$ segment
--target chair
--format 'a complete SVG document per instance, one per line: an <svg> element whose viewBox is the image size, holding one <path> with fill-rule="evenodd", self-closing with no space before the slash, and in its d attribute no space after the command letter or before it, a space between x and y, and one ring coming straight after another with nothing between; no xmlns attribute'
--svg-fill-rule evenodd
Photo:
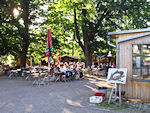
<svg viewBox="0 0 150 113"><path fill-rule="evenodd" d="M60 74L58 73L54 73L55 78L55 82L60 81Z"/></svg>
<svg viewBox="0 0 150 113"><path fill-rule="evenodd" d="M63 74L62 77L62 81L66 82L66 74Z"/></svg>
<svg viewBox="0 0 150 113"><path fill-rule="evenodd" d="M66 79L67 81L71 81L72 79L72 72L70 71L66 71Z"/></svg>

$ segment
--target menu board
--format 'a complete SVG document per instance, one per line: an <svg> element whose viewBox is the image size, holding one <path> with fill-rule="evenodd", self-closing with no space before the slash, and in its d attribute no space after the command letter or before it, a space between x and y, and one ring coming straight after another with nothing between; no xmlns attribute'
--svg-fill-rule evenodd
<svg viewBox="0 0 150 113"><path fill-rule="evenodd" d="M107 82L111 83L115 83L124 84L126 83L127 71L127 69L125 68L109 68L108 72L107 81Z"/></svg>

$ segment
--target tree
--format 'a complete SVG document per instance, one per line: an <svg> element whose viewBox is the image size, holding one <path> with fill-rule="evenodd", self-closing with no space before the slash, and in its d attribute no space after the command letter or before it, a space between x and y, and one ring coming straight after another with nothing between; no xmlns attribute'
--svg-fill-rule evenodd
<svg viewBox="0 0 150 113"><path fill-rule="evenodd" d="M75 43L74 38L74 26L73 21L70 21L74 18L73 17L69 11L69 8L64 6L66 6L66 4L62 2L64 1L57 1L58 0L54 1L53 3L53 1L49 3L48 11L43 14L43 17L46 17L45 21L42 25L43 29L51 28L50 29L52 34L53 52L55 54L53 54L57 59L59 52L58 54L57 50L60 50L61 55L67 54L68 55L72 55L72 53L74 53L74 55L79 55L80 50L81 50L79 46ZM76 52L72 52L73 51L74 51Z"/></svg>
<svg viewBox="0 0 150 113"><path fill-rule="evenodd" d="M81 37L80 36L78 27L77 22L76 13L76 9L74 9L74 18L75 30L77 39L77 43L79 44L82 49L84 53L85 58L85 62L86 66L91 66L92 64L92 60L91 62L92 56L92 55L90 47L90 40L88 36L87 25L87 21L86 17L87 11L86 9L82 9L82 16L83 14L82 23L82 29L83 37L84 45L81 41Z"/></svg>
<svg viewBox="0 0 150 113"><path fill-rule="evenodd" d="M139 28L148 27L149 12L150 6L148 0L115 0L117 1L111 0L70 0L72 1L64 0L57 0L48 2L48 8L47 12L39 11L40 7L48 1L30 0L1 0L0 7L1 7L0 26L1 33L0 48L4 51L0 51L0 54L6 54L9 52L16 55L21 56L21 66L25 66L25 59L27 52L33 55L33 49L35 54L44 54L43 49L39 52L38 49L46 46L46 39L39 38L42 36L46 36L47 27L51 29L53 44L53 52L57 54L57 49L61 50L61 54L71 54L70 50L73 48L71 44L74 44L75 50L75 54L82 50L84 54L86 66L91 66L92 62L92 57L91 57L93 53L100 55L105 54L110 50L114 53L115 49L111 47L107 44L106 36L109 31L122 30ZM34 30L31 30L30 25L38 24L33 20L37 17L40 17L43 16L45 20L40 27L41 33L35 33ZM19 16L15 17L13 13L14 7L20 11ZM36 48L35 43L41 44ZM34 34L40 35L35 37Z"/></svg>
<svg viewBox="0 0 150 113"><path fill-rule="evenodd" d="M1 41L2 41L0 46L1 50L3 50L0 54L4 55L5 54L9 54L7 53L18 55L21 59L21 67L25 67L26 65L26 57L29 45L32 42L36 40L32 40L33 36L30 29L30 25L35 23L34 20L38 14L39 13L37 9L38 9L41 4L37 1L39 0L2 0L0 1L1 13L1 19L0 24L2 33L1 31L1 35L2 37ZM14 11L18 11L19 12L17 16Z"/></svg>
<svg viewBox="0 0 150 113"><path fill-rule="evenodd" d="M149 17L149 13L148 13L150 6L149 7L149 2L146 1L148 0L115 0L117 1L111 0L95 0L97 1L89 0L70 0L72 1L64 0L55 0L52 4L53 7L49 7L49 9L55 8L56 9L53 13L50 9L51 15L48 20L49 21L54 22L55 20L55 24L59 24L61 28L58 29L62 29L66 32L68 32L74 34L75 31L75 40L79 45L84 53L86 66L91 66L92 62L92 55L96 50L96 54L102 55L103 54L107 54L109 50L111 50L113 54L115 49L111 47L107 44L107 40L106 38L107 34L109 31L122 30L139 28L148 27L147 22ZM70 26L73 28L66 29L66 26ZM51 19L53 18L54 20Z"/></svg>
<svg viewBox="0 0 150 113"><path fill-rule="evenodd" d="M112 31L119 30L119 29L123 30L128 29L139 28L148 27L147 20L148 22L149 14L148 12L150 8L149 5L149 4L150 3L145 0L139 1L130 1L125 0L123 1L119 1L115 2L114 0L103 0L99 1L99 0L95 2L96 9L94 19L91 20L86 16L90 14L90 10L85 8L85 2L84 2L79 6L84 6L82 9L82 25L83 41L84 43L81 42L81 36L80 36L77 24L76 14L76 10L74 10L75 24L76 34L78 41L78 42L82 49L84 51L86 64L89 66L91 65L91 54L96 50L103 50L103 49L107 50L108 48L111 50L107 44L106 39L107 32ZM103 39L103 41L97 41L96 38L97 35Z"/></svg>

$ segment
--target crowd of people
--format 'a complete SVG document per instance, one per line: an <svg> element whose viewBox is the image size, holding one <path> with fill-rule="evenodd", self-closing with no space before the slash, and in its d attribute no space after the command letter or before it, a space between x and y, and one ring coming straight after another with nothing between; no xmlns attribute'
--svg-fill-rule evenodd
<svg viewBox="0 0 150 113"><path fill-rule="evenodd" d="M83 78L83 74L82 69L85 68L84 64L77 62L78 63L73 62L67 63L68 62L62 63L64 62L57 62L59 63L51 64L51 68L53 71L53 72L56 76L59 75L61 76L66 75L66 77L70 77L78 79Z"/></svg>
<svg viewBox="0 0 150 113"><path fill-rule="evenodd" d="M82 62L58 62L54 63L51 63L50 67L51 66L50 74L51 73L52 75L52 73L56 75L56 76L58 75L62 77L64 75L66 75L66 77L70 77L70 76L77 79L83 78L83 70L86 70L85 68L85 64ZM101 72L103 72L104 69L104 74L107 75L108 73L108 69L116 66L113 64L110 65L109 63L107 64L103 63L105 64L99 63L97 64L93 63L92 66L91 66L86 69L89 70L97 69ZM1 67L5 68L2 70L8 71L13 69L8 65L4 66ZM16 67L15 69L17 69Z"/></svg>

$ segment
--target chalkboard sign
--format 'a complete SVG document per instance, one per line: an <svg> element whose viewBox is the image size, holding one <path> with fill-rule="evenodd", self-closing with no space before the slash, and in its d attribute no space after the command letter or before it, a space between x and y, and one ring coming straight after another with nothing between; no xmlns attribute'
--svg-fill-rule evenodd
<svg viewBox="0 0 150 113"><path fill-rule="evenodd" d="M108 72L107 81L107 82L111 83L115 83L124 84L126 83L127 71L127 69L125 68L109 68Z"/></svg>

